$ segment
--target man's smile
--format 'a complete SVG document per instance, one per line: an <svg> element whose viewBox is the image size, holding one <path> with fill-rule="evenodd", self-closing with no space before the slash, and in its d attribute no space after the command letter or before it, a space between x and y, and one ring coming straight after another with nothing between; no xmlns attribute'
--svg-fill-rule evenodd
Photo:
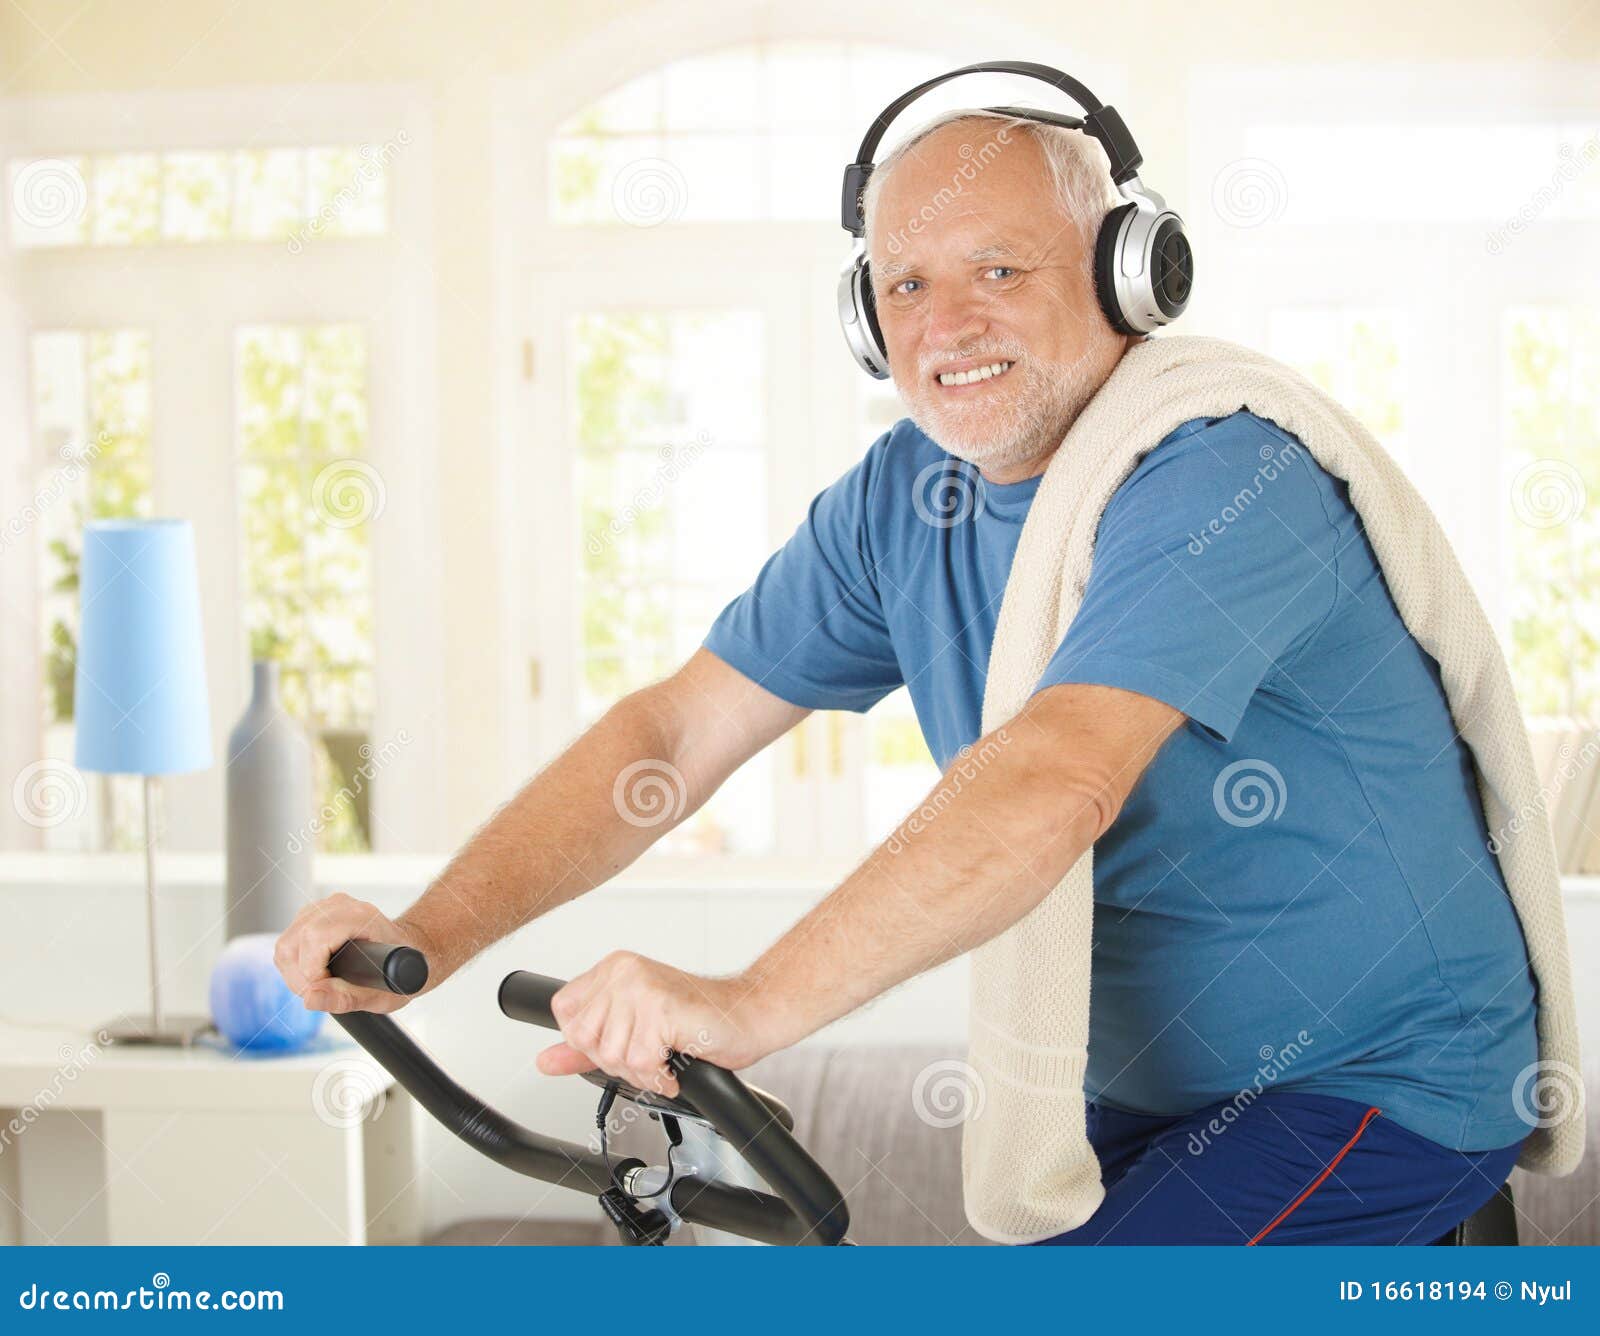
<svg viewBox="0 0 1600 1336"><path fill-rule="evenodd" d="M1014 365L1014 361L1001 359L986 363L970 362L957 364L936 374L935 379L940 386L948 390L975 387L1006 374Z"/></svg>

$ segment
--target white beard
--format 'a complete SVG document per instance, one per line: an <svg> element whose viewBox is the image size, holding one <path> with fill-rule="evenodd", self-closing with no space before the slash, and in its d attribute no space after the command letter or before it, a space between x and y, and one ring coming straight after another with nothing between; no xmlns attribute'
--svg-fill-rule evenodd
<svg viewBox="0 0 1600 1336"><path fill-rule="evenodd" d="M1057 448L1066 432L1099 387L1091 346L1075 362L1057 363L1022 355L1020 349L983 349L960 356L991 356L997 361L1015 361L1006 378L1022 377L985 405L945 399L931 374L933 366L953 359L945 355L928 361L911 388L896 378L896 387L915 424L945 451L987 472L1010 469L1043 456Z"/></svg>

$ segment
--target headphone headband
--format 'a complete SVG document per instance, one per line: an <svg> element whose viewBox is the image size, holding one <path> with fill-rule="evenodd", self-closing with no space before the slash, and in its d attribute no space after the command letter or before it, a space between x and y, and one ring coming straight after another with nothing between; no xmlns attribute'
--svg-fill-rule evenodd
<svg viewBox="0 0 1600 1336"><path fill-rule="evenodd" d="M865 227L861 199L874 166L873 157L887 129L907 106L935 87L960 76L978 73L1003 73L1038 79L1052 85L1079 104L1086 114L1082 119L1057 120L1052 116L1014 108L996 108L991 110L1083 129L1100 143L1110 163L1113 182L1119 186L1136 175L1143 158L1121 115L1110 105L1102 104L1085 85L1061 71L1042 64L1014 60L972 64L929 79L901 95L874 119L862 142L855 161L845 168L841 202L841 224L853 237L863 238Z"/></svg>

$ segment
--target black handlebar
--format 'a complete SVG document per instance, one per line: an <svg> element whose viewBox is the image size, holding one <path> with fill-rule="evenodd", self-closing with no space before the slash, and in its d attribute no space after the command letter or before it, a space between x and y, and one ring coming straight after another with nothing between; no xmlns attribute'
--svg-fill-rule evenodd
<svg viewBox="0 0 1600 1336"><path fill-rule="evenodd" d="M682 1094L743 1157L753 1170L789 1204L804 1232L819 1235L818 1242L835 1244L848 1227L848 1212L839 1189L773 1113L733 1072L686 1054L673 1053L666 1063L676 1074ZM499 989L499 1008L510 1018L557 1030L550 1001L565 981L520 970L506 976Z"/></svg>
<svg viewBox="0 0 1600 1336"><path fill-rule="evenodd" d="M672 1064L684 1094L780 1196L708 1180L682 1177L672 1185L671 1206L683 1220L774 1244L838 1244L845 1241L849 1212L837 1187L770 1111L735 1074L706 1062L675 1054ZM451 1080L430 1056L389 1016L367 1012L337 1014L334 1019L448 1130L489 1158L517 1172L550 1183L603 1193L613 1186L613 1169L597 1151L537 1134L501 1114ZM354 940L335 952L328 964L329 974L362 986L402 993L418 992L427 979L427 960L413 948ZM500 1007L506 1016L557 1030L549 1002L564 982L520 971L509 974L500 987ZM618 1175L639 1161L626 1161L615 1166Z"/></svg>
<svg viewBox="0 0 1600 1336"><path fill-rule="evenodd" d="M354 939L345 943L331 958L328 966L330 974L356 985L409 996L420 992L426 984L429 972L425 956L414 948Z"/></svg>

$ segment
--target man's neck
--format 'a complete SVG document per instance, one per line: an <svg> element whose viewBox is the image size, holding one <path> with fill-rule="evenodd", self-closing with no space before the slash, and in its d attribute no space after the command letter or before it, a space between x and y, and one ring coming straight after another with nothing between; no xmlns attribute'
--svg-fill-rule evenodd
<svg viewBox="0 0 1600 1336"><path fill-rule="evenodd" d="M980 474L985 483L992 485L1005 485L1022 481L1044 473L1059 446L1059 442L1044 453L1030 460L992 470L980 469Z"/></svg>

